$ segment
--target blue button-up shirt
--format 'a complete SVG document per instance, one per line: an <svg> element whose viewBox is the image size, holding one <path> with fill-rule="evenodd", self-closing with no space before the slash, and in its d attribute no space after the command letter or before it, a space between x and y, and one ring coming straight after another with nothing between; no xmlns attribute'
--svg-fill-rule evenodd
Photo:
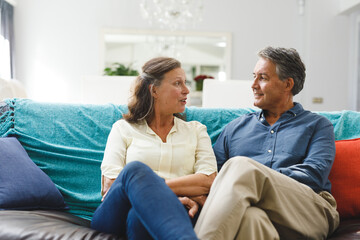
<svg viewBox="0 0 360 240"><path fill-rule="evenodd" d="M247 114L240 117L234 120L227 125L218 138L213 148L216 156L219 171L227 159L237 156L244 156L249 157L277 171L311 187L316 192L324 190L331 192L331 185L328 178L335 156L335 140L332 123L324 117L309 111L305 111L300 103L295 103L295 106L283 114L281 116L276 123L270 126L265 119L263 111Z"/></svg>

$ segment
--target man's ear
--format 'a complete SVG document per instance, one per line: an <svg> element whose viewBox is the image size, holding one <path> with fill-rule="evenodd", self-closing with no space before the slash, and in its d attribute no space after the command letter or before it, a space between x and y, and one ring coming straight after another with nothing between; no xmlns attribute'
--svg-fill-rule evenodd
<svg viewBox="0 0 360 240"><path fill-rule="evenodd" d="M294 79L292 78L288 78L286 81L286 90L291 91L292 91L292 90L294 86Z"/></svg>

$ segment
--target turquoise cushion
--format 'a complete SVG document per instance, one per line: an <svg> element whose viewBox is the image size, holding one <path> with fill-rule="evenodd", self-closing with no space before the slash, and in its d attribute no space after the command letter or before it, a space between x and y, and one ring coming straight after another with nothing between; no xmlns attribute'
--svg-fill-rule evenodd
<svg viewBox="0 0 360 240"><path fill-rule="evenodd" d="M24 149L17 139L13 137L7 138L0 138L0 205L0 209L19 209L23 210L42 209L52 209L59 210L68 209L61 194L49 177L41 170L34 163L29 157Z"/></svg>

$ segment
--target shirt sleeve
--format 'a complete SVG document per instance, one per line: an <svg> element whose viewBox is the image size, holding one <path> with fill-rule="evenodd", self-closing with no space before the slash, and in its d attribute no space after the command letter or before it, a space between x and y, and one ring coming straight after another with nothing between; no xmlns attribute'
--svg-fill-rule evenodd
<svg viewBox="0 0 360 240"><path fill-rule="evenodd" d="M202 173L208 175L213 174L211 173L217 172L216 161L214 153L212 147L210 138L207 132L207 130L206 126L201 124L197 124L196 128L197 136L197 144L195 154L195 161L194 172L197 173Z"/></svg>
<svg viewBox="0 0 360 240"><path fill-rule="evenodd" d="M335 138L332 124L326 119L322 119L315 127L312 137L308 145L308 150L306 155L302 163L298 164L285 168L279 168L278 171L312 188L316 192L322 191L322 190L327 188L329 189L331 188L326 186L328 178L335 156Z"/></svg>
<svg viewBox="0 0 360 240"><path fill-rule="evenodd" d="M227 125L222 132L221 132L214 145L213 148L216 158L217 164L217 168L219 172L225 162L229 159L228 143L227 141L228 135L227 131L228 132L229 125Z"/></svg>
<svg viewBox="0 0 360 240"><path fill-rule="evenodd" d="M124 167L126 163L126 151L127 147L126 138L124 132L126 132L126 127L124 123L123 125L120 119L113 125L107 140L103 160L101 166L102 175L106 177L111 179L115 179Z"/></svg>

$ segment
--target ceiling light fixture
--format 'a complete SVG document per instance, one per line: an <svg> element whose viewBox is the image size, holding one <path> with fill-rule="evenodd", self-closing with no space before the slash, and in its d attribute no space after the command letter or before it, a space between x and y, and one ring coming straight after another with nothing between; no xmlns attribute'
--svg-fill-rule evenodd
<svg viewBox="0 0 360 240"><path fill-rule="evenodd" d="M203 1L201 0L142 0L140 6L143 18L149 21L152 26L157 24L160 28L173 31L178 30L184 30L195 26L197 23L202 21Z"/></svg>

